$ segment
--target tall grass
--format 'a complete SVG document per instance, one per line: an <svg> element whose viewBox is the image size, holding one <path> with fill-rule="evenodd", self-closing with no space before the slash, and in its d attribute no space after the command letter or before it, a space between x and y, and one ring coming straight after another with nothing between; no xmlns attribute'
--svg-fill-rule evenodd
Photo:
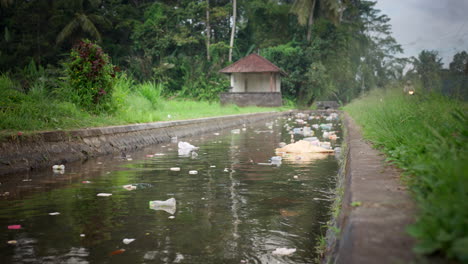
<svg viewBox="0 0 468 264"><path fill-rule="evenodd" d="M364 97L354 101L344 108L363 128L364 136L385 152L390 160L405 171L405 179L411 190L420 209L416 223L408 228L409 233L420 241L414 251L424 254L433 254L440 253L449 258L457 259L463 262L468 262L468 133L467 104L435 94L409 96L401 94L400 89L391 89L387 91L374 91Z"/></svg>

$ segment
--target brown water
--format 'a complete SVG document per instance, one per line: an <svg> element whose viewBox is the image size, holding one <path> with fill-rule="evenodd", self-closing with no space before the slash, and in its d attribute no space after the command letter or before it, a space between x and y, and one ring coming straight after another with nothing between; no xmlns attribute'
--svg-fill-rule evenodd
<svg viewBox="0 0 468 264"><path fill-rule="evenodd" d="M98 158L82 164L67 164L64 174L54 173L49 169L33 174L0 176L0 263L313 263L315 255L314 249L321 225L328 220L338 163L334 155L315 156L309 159L294 156L278 165L258 165L268 163L280 141L290 143L290 135L284 127L286 122L295 127L293 120L277 119L271 130L263 123L248 127L236 135L229 130L219 131L220 135L209 134L194 138L179 139L199 147L198 156L179 156L176 142L152 146L135 153L126 153L132 160L119 156ZM177 206L173 215L165 211L149 209L149 201L170 199L175 197ZM271 252L278 248L295 248L296 252L288 256L275 255ZM126 190L122 186L130 184L136 186L135 190ZM113 193L108 197L97 197L97 193ZM13 230L7 228L11 225L21 225L21 229ZM180 172L170 171L170 167L181 167ZM122 243L125 238L135 240L129 244ZM322 119L308 123L330 123ZM145 156L156 153L165 155L150 157ZM189 170L197 170L198 174L190 175ZM17 244L7 244L14 239ZM60 215L48 215L57 211ZM296 140L302 136L296 135Z"/></svg>

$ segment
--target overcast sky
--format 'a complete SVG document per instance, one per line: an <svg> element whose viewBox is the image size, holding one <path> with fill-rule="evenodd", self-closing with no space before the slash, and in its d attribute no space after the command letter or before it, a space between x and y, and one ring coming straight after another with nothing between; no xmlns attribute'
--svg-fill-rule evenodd
<svg viewBox="0 0 468 264"><path fill-rule="evenodd" d="M437 50L443 59L444 67L447 68L453 57L456 52L464 50L468 52L468 0L377 0L376 8L381 10L383 14L385 14L391 18L391 22L393 32L393 36L404 49L404 57L414 56L417 57L421 50Z"/></svg>

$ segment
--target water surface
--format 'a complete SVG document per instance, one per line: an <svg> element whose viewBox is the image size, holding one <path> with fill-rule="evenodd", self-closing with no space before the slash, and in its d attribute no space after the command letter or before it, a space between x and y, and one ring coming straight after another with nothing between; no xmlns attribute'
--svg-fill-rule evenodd
<svg viewBox="0 0 468 264"><path fill-rule="evenodd" d="M303 127L293 123L295 118L273 120L272 129L264 122L241 129L238 134L227 130L195 137L179 139L199 147L198 156L179 156L176 143L154 145L137 152L94 159L82 164L67 164L63 174L47 170L21 175L3 176L0 180L0 263L313 263L315 255L314 249L320 230L320 225L327 221L338 165L334 155L321 155L310 158L293 156L283 160L281 165L258 165L269 162L280 142L290 142L291 136L284 126L287 122L292 127ZM150 209L149 201L175 198L177 206L174 214ZM296 252L288 256L279 256L271 253L278 248L296 248ZM22 225L20 230L8 230L9 225ZM129 184L136 186L136 190L127 190L122 187ZM309 121L309 124L330 122L321 119ZM110 197L97 197L97 193L112 193ZM129 244L122 243L125 238L135 240ZM180 171L170 171L170 167L181 167ZM196 175L189 174L190 169L198 171ZM17 241L13 245L7 241ZM336 123L333 130L339 129ZM60 215L48 215L55 212Z"/></svg>

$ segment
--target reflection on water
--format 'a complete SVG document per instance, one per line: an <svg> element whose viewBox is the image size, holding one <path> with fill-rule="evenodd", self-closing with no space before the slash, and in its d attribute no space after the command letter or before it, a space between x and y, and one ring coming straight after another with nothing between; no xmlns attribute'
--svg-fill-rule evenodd
<svg viewBox="0 0 468 264"><path fill-rule="evenodd" d="M281 119L233 131L229 130L198 137L181 139L199 148L195 154L179 155L177 142L148 147L136 153L125 153L130 156L103 157L80 164L67 164L63 174L47 170L23 175L11 175L0 178L0 243L0 263L312 263L315 256L314 248L320 225L327 220L338 166L334 154L315 154L285 155L280 163L273 165L258 165L270 163L280 142L291 142L290 129L300 127L293 120ZM150 201L171 201L175 198L177 211L152 210ZM288 256L280 256L271 254L276 248L297 248L296 252ZM330 123L322 119L313 119L310 124ZM22 225L20 230L8 230L8 225ZM97 197L97 193L112 193L107 197ZM171 167L180 167L180 171L170 171ZM302 135L294 135L295 140L301 139ZM188 174L195 169L199 174ZM315 129L320 136L323 131ZM335 123L334 130L339 128Z"/></svg>

